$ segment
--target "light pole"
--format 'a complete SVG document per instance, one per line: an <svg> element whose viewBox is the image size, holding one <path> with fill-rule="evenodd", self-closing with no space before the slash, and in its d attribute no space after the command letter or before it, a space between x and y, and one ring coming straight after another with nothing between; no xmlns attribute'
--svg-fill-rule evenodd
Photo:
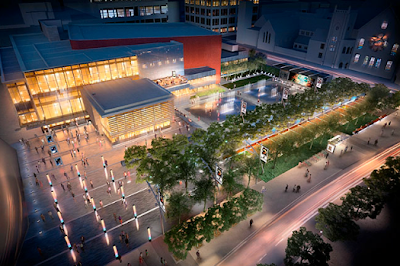
<svg viewBox="0 0 400 266"><path fill-rule="evenodd" d="M161 205L159 197L156 194L151 186L151 184L146 180L147 183L150 189L154 196L159 207L160 213L160 220L162 232L163 236L164 234L164 222L165 218L164 215L164 211ZM160 193L161 195L161 192ZM149 228L148 229L149 231Z"/></svg>

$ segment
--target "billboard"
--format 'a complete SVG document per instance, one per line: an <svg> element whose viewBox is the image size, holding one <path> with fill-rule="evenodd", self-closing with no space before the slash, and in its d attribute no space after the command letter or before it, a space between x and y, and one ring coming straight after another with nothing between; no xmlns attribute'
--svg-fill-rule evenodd
<svg viewBox="0 0 400 266"><path fill-rule="evenodd" d="M309 77L301 74L295 73L291 73L289 77L289 80L295 83L303 86L310 87L312 86L313 82L312 78Z"/></svg>
<svg viewBox="0 0 400 266"><path fill-rule="evenodd" d="M218 183L222 185L222 181L223 175L222 168L217 165L216 168L215 179Z"/></svg>
<svg viewBox="0 0 400 266"><path fill-rule="evenodd" d="M246 115L247 107L247 102L246 102L242 100L241 107L241 113L244 115Z"/></svg>
<svg viewBox="0 0 400 266"><path fill-rule="evenodd" d="M316 86L317 88L321 88L323 83L323 78L319 77L317 79Z"/></svg>
<svg viewBox="0 0 400 266"><path fill-rule="evenodd" d="M283 91L282 99L285 100L287 100L288 99L289 89L285 88Z"/></svg>
<svg viewBox="0 0 400 266"><path fill-rule="evenodd" d="M269 151L268 148L261 145L260 156L260 160L264 162L265 163L267 162L268 156Z"/></svg>

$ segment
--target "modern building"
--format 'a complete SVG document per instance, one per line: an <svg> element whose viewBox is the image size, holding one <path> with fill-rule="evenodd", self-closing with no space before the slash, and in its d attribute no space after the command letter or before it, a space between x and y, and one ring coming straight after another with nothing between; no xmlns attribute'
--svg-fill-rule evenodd
<svg viewBox="0 0 400 266"><path fill-rule="evenodd" d="M398 63L397 49L400 40L399 27L399 21L393 8L389 7L380 12L368 16L349 7L345 9L331 8L319 8L309 9L305 12L283 12L262 14L252 27L251 11L254 5L250 2L241 2L239 9L237 43L254 47L258 49L283 55L334 68L350 69L388 79L394 80Z"/></svg>
<svg viewBox="0 0 400 266"><path fill-rule="evenodd" d="M173 118L174 112L174 107L173 94L166 89L146 78L145 79L133 80L129 77L82 86L80 89L83 101L87 111L100 132L106 135L110 140L113 143L138 136L148 132L153 132L161 128L169 127Z"/></svg>
<svg viewBox="0 0 400 266"><path fill-rule="evenodd" d="M245 0L185 0L185 21L196 25L222 34L235 33L237 29L238 7L240 2ZM255 22L258 18L258 0L253 0L254 5L251 11L252 21Z"/></svg>
<svg viewBox="0 0 400 266"><path fill-rule="evenodd" d="M100 18L106 22L123 22L144 23L179 22L178 13L170 17L174 20L169 20L169 6L168 0L147 0L135 1L131 0L125 1L89 0L64 0L64 4L65 6L91 15L96 18ZM179 6L175 7L175 3L171 5L175 8L171 9L179 8Z"/></svg>
<svg viewBox="0 0 400 266"><path fill-rule="evenodd" d="M127 24L69 25L69 39L52 41L51 35L43 33L16 35L10 36L12 47L0 48L0 61L1 81L8 89L15 106L21 126L31 127L64 125L77 120L89 119L100 128L104 128L108 137L114 142L137 136L137 131L144 132L142 128L131 128L124 126L125 130L112 131L110 120L119 121L120 113L113 113L111 118L105 106L104 115L93 103L97 98L82 97L84 91L102 90L101 84L108 81L127 78L136 82L106 83L115 89L115 93L123 93L126 88L130 86L132 90L132 95L136 95L135 89L144 84L137 80L148 79L153 81L146 81L149 92L141 88L140 93L153 97L150 91L161 86L177 96L206 89L220 81L221 35L186 23L154 23L150 24ZM148 123L153 123L153 130L167 125L169 121L156 120L143 123L147 129L151 128ZM128 103L121 103L120 109L129 113ZM104 120L94 119L96 111ZM88 87L92 83L100 86ZM128 99L141 98L135 96ZM153 82L153 87L147 84ZM170 107L174 104L169 101Z"/></svg>

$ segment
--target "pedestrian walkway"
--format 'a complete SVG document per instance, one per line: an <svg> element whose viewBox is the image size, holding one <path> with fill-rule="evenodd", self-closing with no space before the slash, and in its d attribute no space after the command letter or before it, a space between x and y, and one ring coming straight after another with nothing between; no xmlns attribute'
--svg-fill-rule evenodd
<svg viewBox="0 0 400 266"><path fill-rule="evenodd" d="M251 187L258 191L264 190L264 201L263 210L244 221L240 222L228 231L223 233L209 243L205 243L199 249L201 256L200 260L197 259L196 253L197 249L192 249L184 261L176 262L168 251L168 247L163 241L162 235L151 243L154 249L154 256L157 256L156 263L151 265L162 265L158 260L162 257L167 260L167 265L176 265L187 266L200 265L205 266L218 264L222 259L235 251L243 241L249 240L253 234L271 222L309 194L316 190L318 185L332 182L342 171L351 167L359 162L367 159L396 143L400 141L400 118L395 112L387 117L357 134L352 136L338 145L334 153L323 159L311 165L308 169L311 176L311 182L307 182L308 177L305 177L306 167L296 167L279 176L267 183L262 181L255 184L253 183ZM126 261L134 265L138 265L138 254L132 252L125 255ZM301 187L299 192L293 192L294 185ZM137 249L141 251L147 248L149 243ZM328 159L330 164L325 171L324 167ZM381 130L385 123L384 133L381 137ZM253 219L252 227L249 226L250 219ZM114 261L108 265L118 265ZM378 140L378 145L374 145L375 140ZM285 192L286 185L290 188Z"/></svg>

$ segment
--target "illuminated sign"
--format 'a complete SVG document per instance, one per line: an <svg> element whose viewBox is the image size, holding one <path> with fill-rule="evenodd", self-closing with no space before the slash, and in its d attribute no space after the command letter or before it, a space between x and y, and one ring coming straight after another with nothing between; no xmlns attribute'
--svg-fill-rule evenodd
<svg viewBox="0 0 400 266"><path fill-rule="evenodd" d="M243 101L242 100L241 109L241 113L244 115L246 115L247 107L247 102Z"/></svg>
<svg viewBox="0 0 400 266"><path fill-rule="evenodd" d="M313 82L311 78L307 76L299 74L291 74L289 80L300 85L308 87L311 87Z"/></svg>
<svg viewBox="0 0 400 266"><path fill-rule="evenodd" d="M269 151L268 148L261 145L260 156L260 160L264 162L265 163L267 162L268 156Z"/></svg>
<svg viewBox="0 0 400 266"><path fill-rule="evenodd" d="M223 175L222 168L217 165L216 167L215 180L220 184L222 184L223 179Z"/></svg>

